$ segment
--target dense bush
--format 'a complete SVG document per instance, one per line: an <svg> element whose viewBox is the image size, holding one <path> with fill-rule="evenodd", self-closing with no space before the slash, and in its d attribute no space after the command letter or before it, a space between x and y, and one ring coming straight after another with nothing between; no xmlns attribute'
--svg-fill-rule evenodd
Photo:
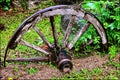
<svg viewBox="0 0 120 80"><path fill-rule="evenodd" d="M108 43L111 45L115 44L115 45L119 46L120 44L120 31L119 33L120 29L120 22L119 24L120 20L120 16L119 18L120 14L119 16L120 12L120 5L119 1L110 2L108 1L90 1L92 2L88 1L89 2L85 1L84 1L82 6L85 10L94 14L98 17L103 24L106 30L106 31L108 38ZM92 39L91 35L90 37L91 33L92 31L93 33L93 29L91 29L91 30L87 32L87 34L82 36L82 41L86 41L84 40L88 41L86 39L87 36L89 39ZM93 47L95 48L99 48L98 44L100 44L99 42L99 38L97 37L95 37L95 41L96 42L92 43L98 47ZM81 44L80 41L76 44L76 49L78 45Z"/></svg>
<svg viewBox="0 0 120 80"><path fill-rule="evenodd" d="M120 20L119 18L120 10L120 5L119 1L109 2L110 1L103 2L105 1L95 1L93 2L89 2L83 5L84 8L88 10L89 10L93 11L91 12L98 15L97 16L104 25L107 32L109 43L112 44L113 43L114 44L118 44L119 46L120 42L120 32L119 34L120 28L120 22L119 24Z"/></svg>

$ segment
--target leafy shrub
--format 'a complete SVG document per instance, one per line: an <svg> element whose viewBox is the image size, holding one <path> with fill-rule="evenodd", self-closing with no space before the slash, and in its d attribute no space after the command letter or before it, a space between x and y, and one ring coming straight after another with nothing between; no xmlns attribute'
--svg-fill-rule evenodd
<svg viewBox="0 0 120 80"><path fill-rule="evenodd" d="M93 11L91 12L98 15L97 16L104 25L107 32L109 42L111 43L115 42L115 44L118 43L116 44L120 44L120 34L119 36L120 33L117 31L120 31L120 22L119 24L120 20L119 18L120 10L119 12L120 6L118 5L120 5L119 1L110 2L106 1L107 2L103 1L95 1L93 2L88 2L88 3L83 5L84 8L88 10L89 10Z"/></svg>
<svg viewBox="0 0 120 80"><path fill-rule="evenodd" d="M118 46L120 45L120 31L119 33L120 29L120 22L119 24L120 20L119 18L120 10L119 12L120 8L120 4L119 1L115 1L111 2L107 1L90 1L92 2L88 1L84 1L84 3L82 5L83 8L87 11L96 15L100 20L103 24L106 30L106 31L108 38L108 42L110 45L115 44ZM86 34L81 37L82 39L83 40L78 42L75 46L79 46L77 45L81 44L82 41L85 41L87 42L86 39L86 37L89 37L89 39L92 39L92 37L90 37L89 31L89 29ZM100 38L96 37L95 36L93 44L97 46L97 47L94 48L96 49L100 47L98 45L100 44L99 39ZM94 30L95 29L91 29L90 31L93 32ZM77 48L79 47L75 47Z"/></svg>

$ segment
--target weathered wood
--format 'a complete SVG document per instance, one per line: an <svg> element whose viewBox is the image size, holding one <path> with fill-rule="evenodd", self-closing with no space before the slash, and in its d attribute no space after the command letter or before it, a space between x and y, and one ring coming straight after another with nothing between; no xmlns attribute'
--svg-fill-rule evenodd
<svg viewBox="0 0 120 80"><path fill-rule="evenodd" d="M101 23L94 15L90 14L86 14L84 18L85 19L87 20L94 25L94 26L101 38L102 42L102 44L106 44L107 42L107 38L104 28Z"/></svg>
<svg viewBox="0 0 120 80"><path fill-rule="evenodd" d="M49 58L45 57L41 57L37 58L21 58L11 59L7 59L6 62L39 62L43 61L44 62L48 62L49 60Z"/></svg>
<svg viewBox="0 0 120 80"><path fill-rule="evenodd" d="M57 9L52 11L48 11L44 13L40 16L44 17L42 18L46 17L58 15L73 15L80 16L82 19L84 16L84 12L82 11L77 11L71 8L72 9Z"/></svg>
<svg viewBox="0 0 120 80"><path fill-rule="evenodd" d="M75 36L73 40L68 44L68 49L72 49L72 48L79 38L81 35L82 37L82 35L88 28L90 24L88 21L78 32Z"/></svg>
<svg viewBox="0 0 120 80"><path fill-rule="evenodd" d="M52 29L53 36L54 40L54 43L55 47L58 47L57 43L58 43L56 30L55 27L54 21L54 17L52 16L50 16L50 21Z"/></svg>
<svg viewBox="0 0 120 80"><path fill-rule="evenodd" d="M34 29L38 34L45 44L50 48L52 48L52 45L47 41L45 37L39 29L35 26Z"/></svg>
<svg viewBox="0 0 120 80"><path fill-rule="evenodd" d="M19 42L22 37L28 30L36 25L36 23L38 23L41 19L39 15L33 22L29 23L27 23L19 33L19 34L16 40L15 41L16 43Z"/></svg>
<svg viewBox="0 0 120 80"><path fill-rule="evenodd" d="M25 25L21 32L19 32L19 35L15 41L15 42L19 42L22 37L25 33L27 30L28 32L28 30L31 26L32 23L29 23Z"/></svg>
<svg viewBox="0 0 120 80"><path fill-rule="evenodd" d="M36 46L33 44L31 44L23 40L20 40L20 44L24 45L31 48L41 52L47 55L50 54L50 53L37 46Z"/></svg>

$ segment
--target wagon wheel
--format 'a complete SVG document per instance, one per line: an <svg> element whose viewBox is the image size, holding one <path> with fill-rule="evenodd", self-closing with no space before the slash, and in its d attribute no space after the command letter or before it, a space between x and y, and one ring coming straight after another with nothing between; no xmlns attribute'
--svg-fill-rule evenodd
<svg viewBox="0 0 120 80"><path fill-rule="evenodd" d="M103 26L100 22L94 15L87 13L82 9L76 10L74 6L62 5L57 5L59 6L55 6L44 9L37 12L31 16L29 17L25 20L23 22L18 28L15 32L11 39L10 40L7 46L4 58L4 67L7 60L7 62L14 61L47 61L51 60L55 63L56 63L59 69L63 71L63 68L67 68L65 67L72 69L72 65L71 58L67 53L68 51L72 49L74 45L78 40L87 30L92 24L94 28L95 28L99 35L102 43L105 46L107 43L107 39L104 27ZM33 49L41 53L41 54L45 54L47 57L24 59L18 59L20 58L12 59L6 59L8 50L17 48L18 44L21 44ZM56 20L55 19L56 15L58 18L62 15L71 15L71 18L68 24L68 27L66 28L64 33L59 30L57 30L62 28L58 27L55 26L58 25L58 22L56 25L55 22ZM39 37L39 41L42 41L42 44L37 44L39 45L33 44L28 41L35 35L33 35L30 39L30 36L28 40L26 37L24 41L24 36L28 34L32 30L36 31L33 33L38 35ZM75 27L73 27L76 22L75 21L76 17L83 19L85 21L84 24L85 25L80 26L80 30L79 28L77 32L76 31L73 37L72 33L72 29ZM47 27L43 26L41 27L46 29L46 32L41 30L44 30L39 27L40 26L42 25L42 20L47 21L49 21L50 22L46 24ZM46 49L41 46L42 45L47 47ZM48 35L51 40L52 40L51 42L48 38ZM50 24L48 27L47 25L50 23ZM46 35L49 31L50 33ZM36 41L34 39L33 43ZM62 37L59 36L62 35ZM57 29L55 28L59 28Z"/></svg>

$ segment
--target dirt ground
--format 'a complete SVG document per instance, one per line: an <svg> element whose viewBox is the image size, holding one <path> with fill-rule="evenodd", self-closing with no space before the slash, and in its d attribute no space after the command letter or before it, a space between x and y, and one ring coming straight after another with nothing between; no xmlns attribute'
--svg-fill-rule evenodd
<svg viewBox="0 0 120 80"><path fill-rule="evenodd" d="M3 77L2 79L14 78L15 79L49 79L53 77L62 77L64 74L65 76L65 74L61 72L56 68L47 64L42 65L38 63L31 63L27 65L13 64L6 65L8 66L6 67L1 69L1 76ZM79 71L83 68L89 70L93 69L97 67L101 67L101 68L103 67L106 74L107 72L108 74L111 69L115 69L114 67L108 66L105 68L103 66L105 64L109 61L109 55L107 55L103 57L100 56L95 54L96 55L94 55L87 57L84 58L72 59L73 65L73 70L71 72L74 70L78 72L81 72ZM28 74L28 72L26 70L30 68L36 68L39 70L34 74ZM115 58L113 59L115 62L119 62L120 60L120 54L117 54ZM15 70L17 66L18 70L19 71Z"/></svg>

